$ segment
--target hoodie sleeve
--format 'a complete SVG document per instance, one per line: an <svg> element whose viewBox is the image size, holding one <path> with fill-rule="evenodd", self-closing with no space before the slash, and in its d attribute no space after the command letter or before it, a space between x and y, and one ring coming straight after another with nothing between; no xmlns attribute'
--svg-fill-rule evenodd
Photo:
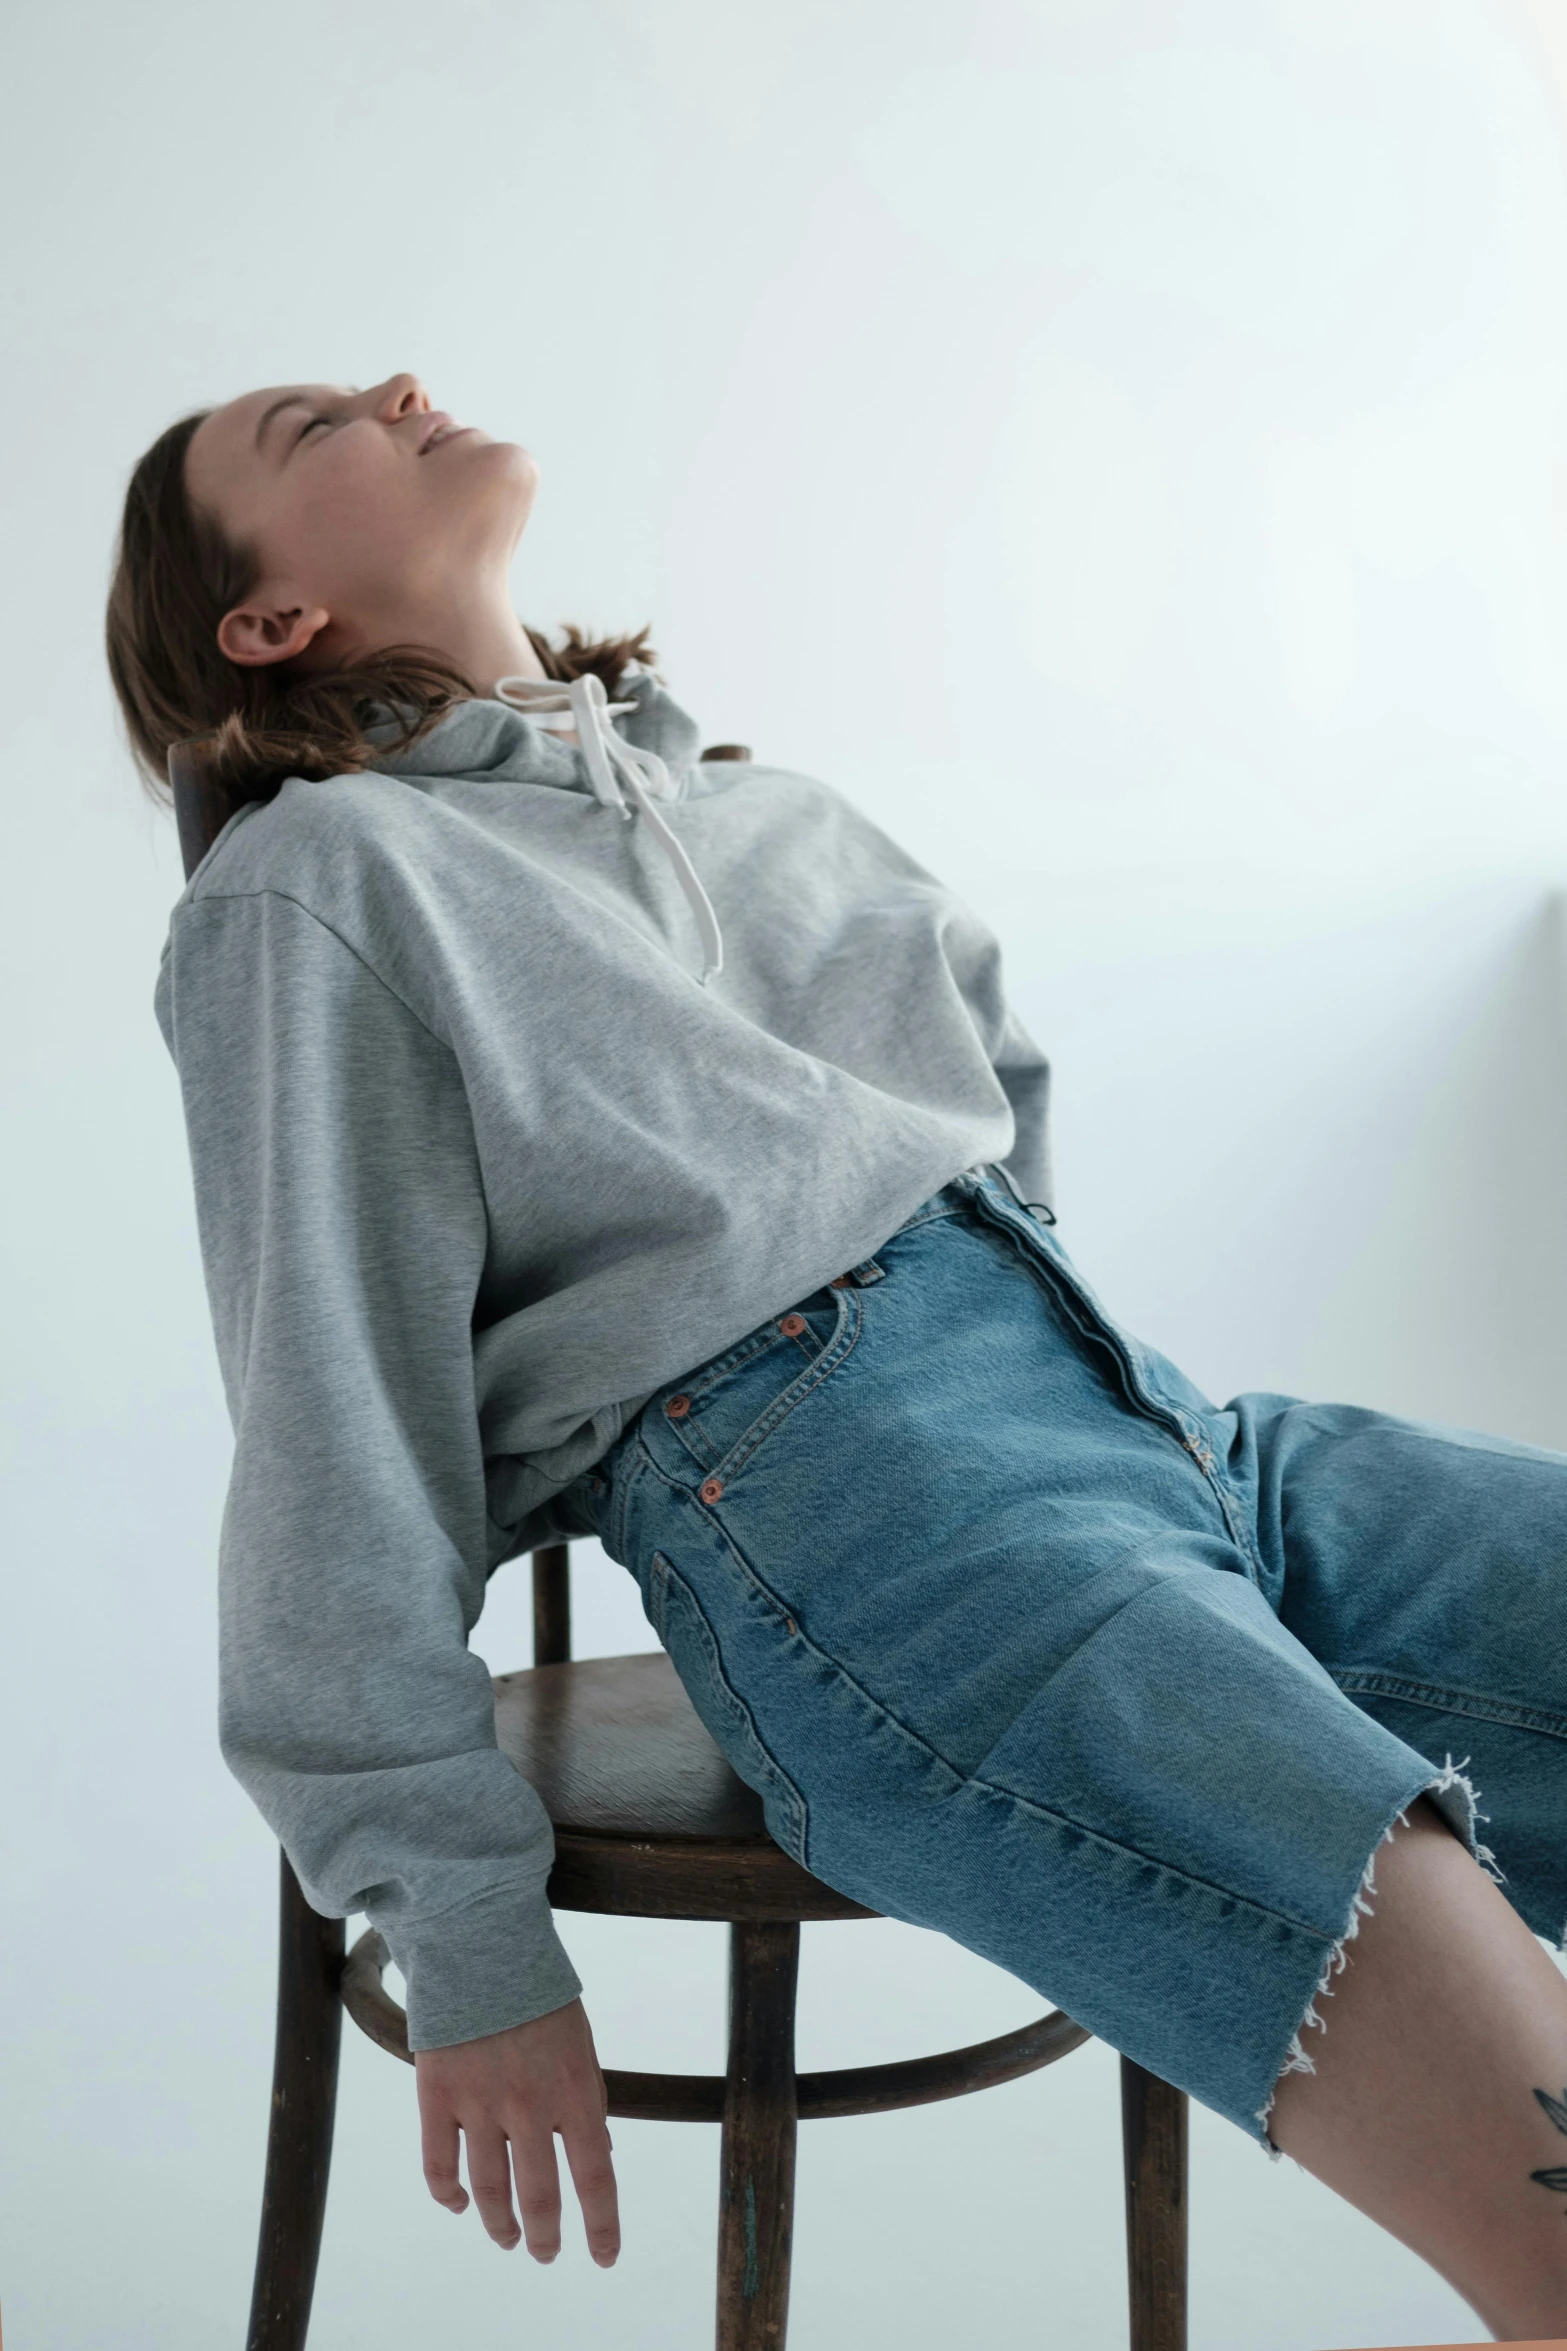
<svg viewBox="0 0 1567 2351"><path fill-rule="evenodd" d="M487 1561L484 1475L474 1389L471 1318L486 1247L486 1214L466 1096L454 1055L341 939L291 898L266 892L195 900L178 912L158 1004L183 1089L209 1298L236 1443L220 1553L221 1739L226 1760L283 1843L312 1905L328 1915L367 1912L407 1978L411 2045L432 2048L499 2031L566 2004L580 1988L544 1897L554 1841L541 1801L496 1747L489 1673L466 1644L483 1602Z"/></svg>

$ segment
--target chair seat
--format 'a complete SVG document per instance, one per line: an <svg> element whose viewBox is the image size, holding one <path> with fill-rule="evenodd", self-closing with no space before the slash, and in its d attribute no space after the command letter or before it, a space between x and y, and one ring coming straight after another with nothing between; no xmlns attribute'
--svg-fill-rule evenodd
<svg viewBox="0 0 1567 2351"><path fill-rule="evenodd" d="M540 1666L495 1678L495 1725L500 1748L537 1790L555 1827L557 1858L548 1893L558 1908L689 1918L799 1920L874 1916L824 1885L782 1852L767 1833L759 1797L736 1776L695 1712L666 1654L658 1652Z"/></svg>

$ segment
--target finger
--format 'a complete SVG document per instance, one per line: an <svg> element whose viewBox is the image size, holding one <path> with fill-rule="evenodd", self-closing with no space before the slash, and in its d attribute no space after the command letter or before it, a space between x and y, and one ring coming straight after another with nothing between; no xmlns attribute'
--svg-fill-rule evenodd
<svg viewBox="0 0 1567 2351"><path fill-rule="evenodd" d="M466 2132L468 2177L483 2225L493 2241L509 2251L517 2244L520 2233L512 2204L510 2168L506 2138L496 2125L469 2125Z"/></svg>
<svg viewBox="0 0 1567 2351"><path fill-rule="evenodd" d="M597 2059L596 2046L590 2023L584 2012L584 2025L586 2029L589 2053L593 2063L602 2113L607 2124L609 2109L609 2097L607 2081ZM612 2148L612 2137L608 2141Z"/></svg>
<svg viewBox="0 0 1567 2351"><path fill-rule="evenodd" d="M529 2253L539 2262L552 2262L560 2250L561 2195L553 2135L532 2125L518 2125L511 2137L511 2156L523 2229Z"/></svg>
<svg viewBox="0 0 1567 2351"><path fill-rule="evenodd" d="M420 2119L423 2173L431 2195L440 2204L458 2215L467 2209L469 2198L460 2181L458 2168L459 2132L455 2117L448 2111L421 2097Z"/></svg>
<svg viewBox="0 0 1567 2351"><path fill-rule="evenodd" d="M605 2267L614 2265L621 2243L617 2190L609 2134L602 2118L590 2116L562 2126L562 2136L573 2183L580 2204L590 2254L596 2263Z"/></svg>

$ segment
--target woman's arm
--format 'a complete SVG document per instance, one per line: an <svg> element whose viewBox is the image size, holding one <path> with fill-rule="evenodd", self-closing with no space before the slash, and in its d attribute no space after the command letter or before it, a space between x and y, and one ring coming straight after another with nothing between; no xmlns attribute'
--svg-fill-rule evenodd
<svg viewBox="0 0 1567 2351"><path fill-rule="evenodd" d="M580 1987L544 1898L554 1840L540 1800L496 1747L489 1672L466 1644L483 1602L487 1559L484 1473L474 1396L471 1318L486 1247L486 1217L465 1093L453 1055L342 940L288 897L260 894L197 899L178 914L162 1008L185 1094L205 1269L237 1446L220 1550L221 1726L224 1755L284 1844L312 1904L329 1915L363 1910L384 1933L407 1980L411 2045L421 2053L484 2041L570 2008Z"/></svg>

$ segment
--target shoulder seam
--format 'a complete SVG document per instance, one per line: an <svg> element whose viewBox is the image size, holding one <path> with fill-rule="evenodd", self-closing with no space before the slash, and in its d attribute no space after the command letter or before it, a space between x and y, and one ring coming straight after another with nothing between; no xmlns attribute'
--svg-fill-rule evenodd
<svg viewBox="0 0 1567 2351"><path fill-rule="evenodd" d="M376 967L364 950L292 892L270 886L247 890L209 890L189 900L185 906L176 910L176 918L210 904L235 903L271 898L292 905L310 922L336 941L361 967L443 1051L455 1058L454 1048Z"/></svg>

